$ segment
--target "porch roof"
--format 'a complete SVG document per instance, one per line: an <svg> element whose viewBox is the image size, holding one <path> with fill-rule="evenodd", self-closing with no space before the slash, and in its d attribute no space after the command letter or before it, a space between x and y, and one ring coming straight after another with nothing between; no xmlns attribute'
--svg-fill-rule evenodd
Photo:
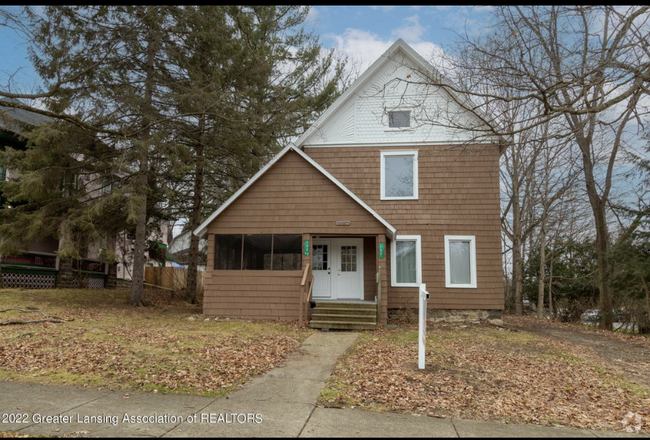
<svg viewBox="0 0 650 440"><path fill-rule="evenodd" d="M381 223L386 227L387 234L392 240L396 233L396 229L389 223L332 175L294 144L290 144L282 150L265 166L234 194L217 210L204 221L193 233L198 236L203 236L207 231L209 225L236 200L286 154L291 151L296 153L321 173Z"/></svg>

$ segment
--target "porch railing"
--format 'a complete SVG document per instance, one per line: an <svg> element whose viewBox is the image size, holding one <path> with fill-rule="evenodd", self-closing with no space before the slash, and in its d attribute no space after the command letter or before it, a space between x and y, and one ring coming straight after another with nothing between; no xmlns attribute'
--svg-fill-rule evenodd
<svg viewBox="0 0 650 440"><path fill-rule="evenodd" d="M376 277L377 283L377 325L380 325L381 321L381 267L379 267L378 270Z"/></svg>
<svg viewBox="0 0 650 440"><path fill-rule="evenodd" d="M299 309L299 323L302 327L310 318L310 309L309 304L311 300L314 282L314 278L311 264L305 266L301 283Z"/></svg>

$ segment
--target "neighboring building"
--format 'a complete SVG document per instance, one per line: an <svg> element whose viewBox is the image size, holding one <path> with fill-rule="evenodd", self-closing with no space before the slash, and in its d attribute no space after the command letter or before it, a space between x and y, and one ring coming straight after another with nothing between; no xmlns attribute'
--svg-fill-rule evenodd
<svg viewBox="0 0 650 440"><path fill-rule="evenodd" d="M57 255L59 240L53 237L44 236L32 243L18 255L0 256L0 269L4 287L44 288L63 287L78 287L101 288L112 285L116 279L131 279L133 264L132 245L133 241L127 237L125 233L119 233L115 240L115 249L118 260L117 264L109 265L99 260L101 249L107 246L106 238L102 243L91 243L82 260L61 259ZM36 113L4 106L0 100L0 149L10 148L25 149L27 144L25 134L33 127L43 123L52 122L51 118ZM170 239L169 221L163 220L159 229L149 237L151 245L166 249ZM18 173L0 164L0 209L4 209L5 201L2 194L2 182L19 177ZM165 263L159 263L150 258L146 265L160 265ZM99 193L102 188L88 189ZM97 180L90 176L89 181ZM83 180L79 179L79 184L83 184Z"/></svg>
<svg viewBox="0 0 650 440"><path fill-rule="evenodd" d="M169 254L174 258L174 262L176 267L188 268L189 264L189 256L190 240L192 231L185 231L173 237L170 243L168 250ZM204 238L199 241L199 254L198 271L205 271L205 264L207 257L207 242Z"/></svg>
<svg viewBox="0 0 650 440"><path fill-rule="evenodd" d="M445 108L445 117L462 127L480 127L483 120L457 104L464 98L418 84L421 71L440 74L400 39L344 93L295 144L288 145L201 225L194 233L208 240L208 254L203 307L205 314L253 319L296 319L301 316L308 287L300 285L313 276L312 299L316 304L310 325L321 328L373 328L377 299L380 295L380 321L385 324L389 309L417 308L419 287L425 282L431 297L428 305L436 313L463 313L470 310L499 315L504 306L501 258L499 188L499 143L491 140L476 141L473 131L430 123Z"/></svg>

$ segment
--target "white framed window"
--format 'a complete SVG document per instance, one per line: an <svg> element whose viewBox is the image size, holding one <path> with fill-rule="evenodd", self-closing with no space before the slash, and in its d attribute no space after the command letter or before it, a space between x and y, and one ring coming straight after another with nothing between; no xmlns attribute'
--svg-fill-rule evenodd
<svg viewBox="0 0 650 440"><path fill-rule="evenodd" d="M447 288L477 288L476 265L476 257L475 236L467 236L445 235L444 239L445 249L445 275Z"/></svg>
<svg viewBox="0 0 650 440"><path fill-rule="evenodd" d="M389 111L388 116L389 128L411 128L410 120L411 121L411 110L399 110L397 111Z"/></svg>
<svg viewBox="0 0 650 440"><path fill-rule="evenodd" d="M419 287L422 279L421 270L421 235L397 235L391 244L391 287Z"/></svg>
<svg viewBox="0 0 650 440"><path fill-rule="evenodd" d="M381 151L380 179L381 189L381 200L418 200L418 150L396 150L394 151Z"/></svg>

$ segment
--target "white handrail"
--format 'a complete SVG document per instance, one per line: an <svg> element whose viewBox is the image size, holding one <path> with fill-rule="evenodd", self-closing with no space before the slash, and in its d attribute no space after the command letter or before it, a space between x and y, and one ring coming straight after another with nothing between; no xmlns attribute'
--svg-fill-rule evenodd
<svg viewBox="0 0 650 440"><path fill-rule="evenodd" d="M419 335L418 342L419 340L418 353L418 368L422 370L425 369L425 356L427 317L427 306L429 295L429 293L426 289L426 284L421 284L419 290Z"/></svg>

